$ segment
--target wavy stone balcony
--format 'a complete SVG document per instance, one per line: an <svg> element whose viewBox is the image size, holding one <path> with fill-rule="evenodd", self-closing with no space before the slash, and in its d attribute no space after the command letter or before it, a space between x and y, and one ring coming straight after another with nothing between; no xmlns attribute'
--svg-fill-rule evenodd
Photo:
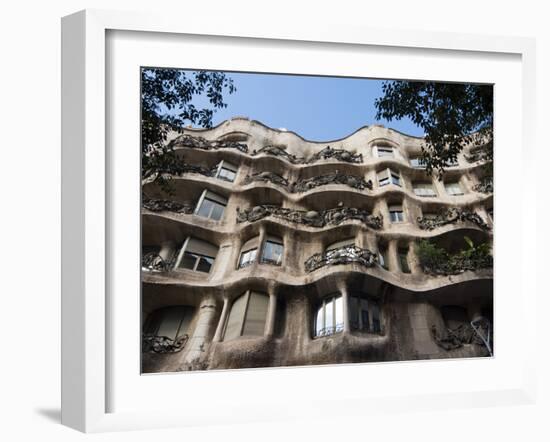
<svg viewBox="0 0 550 442"><path fill-rule="evenodd" d="M311 211L297 210L271 205L259 205L249 209L241 210L237 209L237 223L250 222L254 222L270 216L282 219L291 223L302 224L312 227L323 227L331 225L337 225L347 220L359 220L366 225L374 229L380 229L382 226L382 215L374 216L364 209L345 207L340 207L319 211Z"/></svg>
<svg viewBox="0 0 550 442"><path fill-rule="evenodd" d="M325 266L328 266L344 264L357 263L365 267L373 267L378 262L378 258L376 254L367 249L364 249L354 245L346 246L315 254L305 261L305 268L307 272L311 272Z"/></svg>
<svg viewBox="0 0 550 442"><path fill-rule="evenodd" d="M434 217L418 217L417 222L420 229L430 231L450 224L463 223L471 223L483 230L487 231L491 230L490 226L484 222L482 218L476 213L465 209L455 208L457 207L448 209L442 211Z"/></svg>

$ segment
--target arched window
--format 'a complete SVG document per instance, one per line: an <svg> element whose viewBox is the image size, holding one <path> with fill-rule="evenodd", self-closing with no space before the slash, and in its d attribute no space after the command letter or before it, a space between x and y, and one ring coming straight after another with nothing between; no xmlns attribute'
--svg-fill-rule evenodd
<svg viewBox="0 0 550 442"><path fill-rule="evenodd" d="M381 331L380 308L378 302L369 298L362 293L352 292L350 295L350 306L349 317L351 330L355 330L367 332L378 333Z"/></svg>
<svg viewBox="0 0 550 442"><path fill-rule="evenodd" d="M269 303L269 297L265 294L251 291L247 291L233 302L225 327L224 340L231 340L243 336L263 336L264 332Z"/></svg>
<svg viewBox="0 0 550 442"><path fill-rule="evenodd" d="M171 306L159 309L150 314L145 323L144 328L144 334L156 337L168 338L170 340L175 341L179 338L187 334L195 308L188 306Z"/></svg>
<svg viewBox="0 0 550 442"><path fill-rule="evenodd" d="M238 268L243 268L248 266L256 262L257 257L258 253L259 243L259 235L247 241L242 247L239 261Z"/></svg>
<svg viewBox="0 0 550 442"><path fill-rule="evenodd" d="M342 298L339 294L324 299L317 309L315 317L314 330L315 337L327 336L343 331L343 307Z"/></svg>

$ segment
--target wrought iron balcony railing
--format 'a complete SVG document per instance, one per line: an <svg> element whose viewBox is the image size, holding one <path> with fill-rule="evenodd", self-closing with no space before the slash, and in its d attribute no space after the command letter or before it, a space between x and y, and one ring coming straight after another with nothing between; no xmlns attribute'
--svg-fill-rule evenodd
<svg viewBox="0 0 550 442"><path fill-rule="evenodd" d="M273 216L292 223L302 224L312 227L323 227L329 225L337 225L347 220L360 220L366 225L374 229L380 229L382 226L382 215L377 216L370 214L367 210L363 209L340 206L336 208L319 211L312 211L296 210L273 205L259 205L249 209L241 210L237 209L237 223L254 222L269 216Z"/></svg>
<svg viewBox="0 0 550 442"><path fill-rule="evenodd" d="M482 229L488 231L490 228L477 213L467 210L456 208L451 208L442 211L434 217L418 217L417 222L420 228L424 230L430 230L450 224L460 222L470 222L476 225Z"/></svg>
<svg viewBox="0 0 550 442"><path fill-rule="evenodd" d="M373 267L378 262L378 258L376 254L367 249L364 249L354 245L350 245L315 254L305 261L305 268L307 272L311 272L325 266L334 265L356 263L360 264L366 267Z"/></svg>
<svg viewBox="0 0 550 442"><path fill-rule="evenodd" d="M185 334L176 338L175 340L164 336L158 336L151 334L144 334L142 337L142 352L145 353L158 353L157 354L174 353L181 351L185 346L189 340L189 336Z"/></svg>

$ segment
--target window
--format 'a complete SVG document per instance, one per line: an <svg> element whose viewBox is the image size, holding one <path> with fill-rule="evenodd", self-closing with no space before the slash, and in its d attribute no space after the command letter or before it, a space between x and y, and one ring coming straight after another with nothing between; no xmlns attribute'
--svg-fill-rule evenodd
<svg viewBox="0 0 550 442"><path fill-rule="evenodd" d="M219 195L213 193L209 191L205 191L202 196L195 210L195 214L207 218L218 221L222 218L225 208L227 204L227 199Z"/></svg>
<svg viewBox="0 0 550 442"><path fill-rule="evenodd" d="M398 250L399 264L400 262L401 269L403 273L411 273L411 272L408 260L408 249L404 248Z"/></svg>
<svg viewBox="0 0 550 442"><path fill-rule="evenodd" d="M410 165L414 168L421 169L425 169L425 164L421 157L410 158Z"/></svg>
<svg viewBox="0 0 550 442"><path fill-rule="evenodd" d="M379 246L378 255L379 264L385 269L387 270L389 269L388 262L387 251L387 247L385 246Z"/></svg>
<svg viewBox="0 0 550 442"><path fill-rule="evenodd" d="M493 220L494 222L493 208L491 207L486 209L489 216L492 222Z"/></svg>
<svg viewBox="0 0 550 442"><path fill-rule="evenodd" d="M390 184L394 184L401 187L401 181L399 173L394 171L390 169L385 169L377 173L378 182L380 187Z"/></svg>
<svg viewBox="0 0 550 442"><path fill-rule="evenodd" d="M185 335L188 331L195 308L188 306L171 306L157 310L150 314L145 323L144 328L144 334L160 337L165 337L175 341L179 337Z"/></svg>
<svg viewBox="0 0 550 442"><path fill-rule="evenodd" d="M454 160L450 160L445 163L445 167L458 167L459 165L458 160L456 159Z"/></svg>
<svg viewBox="0 0 550 442"><path fill-rule="evenodd" d="M269 303L269 298L266 294L248 291L233 302L226 324L224 336L224 340L231 340L243 336L263 336L264 332Z"/></svg>
<svg viewBox="0 0 550 442"><path fill-rule="evenodd" d="M318 307L315 317L314 331L316 337L327 336L343 331L343 304L341 295L337 295L323 300L322 304Z"/></svg>
<svg viewBox="0 0 550 442"><path fill-rule="evenodd" d="M350 293L350 326L351 330L365 331L367 332L378 333L381 331L380 310L378 302L368 299L363 293Z"/></svg>
<svg viewBox="0 0 550 442"><path fill-rule="evenodd" d="M416 195L420 197L435 197L436 195L435 191L431 183L413 183L413 190L415 194Z"/></svg>
<svg viewBox="0 0 550 442"><path fill-rule="evenodd" d="M216 246L198 239L189 237L186 241L180 252L180 255L177 267L180 268L191 270L199 272L209 273L214 263L218 250Z"/></svg>
<svg viewBox="0 0 550 442"><path fill-rule="evenodd" d="M258 252L256 248L244 251L241 254L239 262L239 268L242 268L252 264L256 261L257 253Z"/></svg>
<svg viewBox="0 0 550 442"><path fill-rule="evenodd" d="M454 196L464 195L464 193L459 183L457 182L454 182L450 183L446 183L445 186L446 191L449 195Z"/></svg>
<svg viewBox="0 0 550 442"><path fill-rule="evenodd" d="M282 242L279 238L273 237L268 236L264 244L263 249L261 260L262 263L277 265L281 265L283 256L284 247Z"/></svg>
<svg viewBox="0 0 550 442"><path fill-rule="evenodd" d="M389 146L375 146L375 150L378 157L382 158L383 157L394 157L394 154L393 147Z"/></svg>
<svg viewBox="0 0 550 442"><path fill-rule="evenodd" d="M238 168L238 167L225 161L221 161L218 165L215 177L229 182L234 182Z"/></svg>
<svg viewBox="0 0 550 442"><path fill-rule="evenodd" d="M389 207L390 221L393 223L403 222L404 220L404 215L402 205L390 205Z"/></svg>

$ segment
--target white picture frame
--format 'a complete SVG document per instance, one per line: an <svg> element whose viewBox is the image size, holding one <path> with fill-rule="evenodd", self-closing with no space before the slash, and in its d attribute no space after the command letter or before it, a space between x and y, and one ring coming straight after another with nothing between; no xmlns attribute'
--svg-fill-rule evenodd
<svg viewBox="0 0 550 442"><path fill-rule="evenodd" d="M534 157L535 59L535 41L526 38L404 31L393 32L366 27L356 28L341 26L322 27L311 24L298 26L282 23L225 22L198 17L184 23L176 16L96 10L86 10L63 18L62 25L62 358L62 424L86 432L196 425L208 425L212 420L199 405L195 413L177 412L167 413L163 410L109 411L109 393L113 387L109 374L112 355L108 337L111 318L109 295L109 249L112 209L109 183L110 169L106 131L108 83L106 79L107 49L107 32L150 32L181 36L192 35L248 39L268 39L274 42L306 42L337 45L341 48L361 46L383 48L401 48L403 52L415 49L445 52L512 55L521 58L521 119L513 130L518 135L523 159ZM490 405L534 403L535 397L535 359L527 356L535 354L535 324L532 320L522 327L524 347L517 357L521 359L521 373L499 388L451 393L401 394L396 390L377 398L376 402L361 400L362 396L350 397L342 393L338 401L340 414L364 414L382 410L434 409ZM233 406L243 412L240 418L213 412L218 422L241 422L319 416L329 412L325 402L311 398L309 409L290 405L284 409L277 405L261 407L251 401L255 394L252 390ZM525 221L519 229L521 268L519 310L535 311L537 302L534 279L528 278L528 256L534 256L535 232L528 230ZM535 193L520 185L515 191L526 207L536 207ZM506 278L506 272L498 273L499 257L506 260L506 252L495 245L495 260L498 277ZM239 382L246 382L259 372L238 373ZM217 384L237 373L215 373ZM287 378L299 375L299 370L283 372ZM505 235L507 226L503 223L495 235ZM528 173L533 162L525 161L523 173ZM193 374L195 383L203 382L203 375ZM526 210L519 217L532 216L533 210ZM353 367L354 377L362 368L358 365ZM406 363L412 373L416 363ZM497 100L495 113L498 117L499 105ZM496 185L501 184L496 171Z"/></svg>

